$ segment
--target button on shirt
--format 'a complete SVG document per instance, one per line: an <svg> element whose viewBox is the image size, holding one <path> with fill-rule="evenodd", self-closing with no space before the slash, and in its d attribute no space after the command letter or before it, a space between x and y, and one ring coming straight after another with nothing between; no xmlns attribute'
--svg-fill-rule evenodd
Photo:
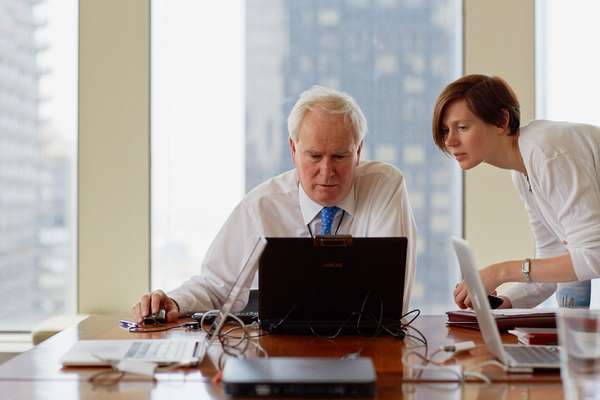
<svg viewBox="0 0 600 400"><path fill-rule="evenodd" d="M191 278L169 294L178 304L183 314L211 309L220 308L239 273L244 257L248 255L257 237L311 237L307 225L315 232L320 232L321 219L320 212L323 206L311 200L300 185L295 170L290 170L263 183L248 193L236 207L218 233L206 254L200 274ZM403 312L408 311L411 288L414 278L415 267L416 229L413 214L409 202L404 178L398 169L388 164L374 161L360 162L356 169L353 186L348 196L336 205L339 209L331 224L337 229L341 216L345 214L337 234L348 234L358 237L394 237L403 236L408 238ZM247 299L243 299L234 304L234 310L243 308Z"/></svg>
<svg viewBox="0 0 600 400"><path fill-rule="evenodd" d="M539 120L531 123L521 129L519 137L519 147L529 178L530 188L526 176L516 171L512 171L512 178L527 211L534 235L536 247L536 257L543 258L557 256L569 252L577 279L584 280L600 277L600 128L589 125ZM550 296L556 290L556 283L519 283L512 286L502 293L510 299L514 307L534 307Z"/></svg>

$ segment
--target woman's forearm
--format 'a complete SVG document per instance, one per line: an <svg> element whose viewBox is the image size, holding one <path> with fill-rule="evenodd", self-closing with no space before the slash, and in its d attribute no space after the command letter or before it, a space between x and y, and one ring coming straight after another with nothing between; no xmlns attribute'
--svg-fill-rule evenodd
<svg viewBox="0 0 600 400"><path fill-rule="evenodd" d="M577 277L574 270L571 258L569 252L559 256L544 258L530 259L530 277L532 282L563 282L576 281ZM497 264L499 267L499 278L502 283L511 282L527 282L522 271L522 260L514 260Z"/></svg>

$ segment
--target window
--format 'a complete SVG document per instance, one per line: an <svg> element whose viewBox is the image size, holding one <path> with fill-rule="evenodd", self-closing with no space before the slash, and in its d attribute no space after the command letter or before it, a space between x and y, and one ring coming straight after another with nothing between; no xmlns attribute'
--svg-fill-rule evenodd
<svg viewBox="0 0 600 400"><path fill-rule="evenodd" d="M73 312L75 307L74 283L75 215L75 178L77 105L77 0L53 0L30 2L6 0L0 3L0 24L2 31L0 38L0 291L4 300L0 303L0 330L30 330L39 320L56 313Z"/></svg>
<svg viewBox="0 0 600 400"><path fill-rule="evenodd" d="M600 80L598 76L600 69L600 54L597 50L596 38L600 37L600 26L597 21L600 10L600 3L581 0L565 2L554 0L546 0L536 2L536 117L541 119L560 120L600 125L600 115L597 97L600 92ZM591 308L597 308L600 304L600 280L592 280L592 289ZM543 306L556 306L556 297L552 296Z"/></svg>
<svg viewBox="0 0 600 400"><path fill-rule="evenodd" d="M538 1L536 10L537 18L537 62L536 66L537 76L537 117L555 120L562 120L600 125L600 116L597 98L600 91L600 80L598 76L600 69L600 54L596 49L595 39L600 36L600 26L597 21L600 10L600 3L581 0L565 2L554 0Z"/></svg>
<svg viewBox="0 0 600 400"><path fill-rule="evenodd" d="M203 256L213 237L242 196L261 182L292 167L287 142L287 115L301 92L316 83L347 91L357 99L370 122L362 157L387 161L399 167L405 173L419 232L417 277L412 304L429 312L444 311L453 300L447 283L458 281L458 271L449 252L448 237L462 233L462 176L455 162L440 154L431 138L431 118L434 101L443 87L461 74L462 5L460 1L366 1L362 0L303 2L288 0L246 0L221 4L187 1L174 5L164 0L153 0L152 5L152 100L152 286L172 289L191 275L199 273Z"/></svg>

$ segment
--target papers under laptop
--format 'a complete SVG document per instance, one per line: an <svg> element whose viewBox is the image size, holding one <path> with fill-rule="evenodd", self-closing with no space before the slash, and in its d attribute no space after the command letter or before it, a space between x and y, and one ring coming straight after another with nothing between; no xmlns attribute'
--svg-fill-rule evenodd
<svg viewBox="0 0 600 400"><path fill-rule="evenodd" d="M453 238L452 242L457 255L462 275L469 292L470 297L484 341L491 353L512 372L529 372L534 369L560 369L559 348L555 346L504 345L501 340L498 328L495 322L488 302L487 295L477 269L474 256L467 242L461 239ZM523 310L514 313L524 313ZM536 309L531 311L535 313Z"/></svg>
<svg viewBox="0 0 600 400"><path fill-rule="evenodd" d="M60 359L63 366L97 366L110 365L115 362L123 360L134 360L155 363L159 365L192 364L201 362L205 355L209 346L214 343L226 319L226 315L230 313L234 305L242 293L247 292L258 265L258 260L264 249L267 241L263 238L258 238L243 263L242 268L212 326L213 334L208 337L204 332L200 332L192 338L133 340L80 340Z"/></svg>

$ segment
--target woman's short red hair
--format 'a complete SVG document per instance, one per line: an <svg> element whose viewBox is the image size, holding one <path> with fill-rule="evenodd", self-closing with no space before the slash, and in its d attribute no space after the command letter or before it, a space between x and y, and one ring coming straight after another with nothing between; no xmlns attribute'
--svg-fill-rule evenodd
<svg viewBox="0 0 600 400"><path fill-rule="evenodd" d="M514 92L507 82L500 77L475 74L470 74L462 77L448 85L439 96L435 104L432 121L432 131L435 144L444 152L448 153L445 143L445 130L443 126L443 121L445 112L450 103L459 100L465 100L469 110L479 118L487 123L502 127L506 122L506 112L509 116L508 125L511 134L516 134L520 126L520 105Z"/></svg>

